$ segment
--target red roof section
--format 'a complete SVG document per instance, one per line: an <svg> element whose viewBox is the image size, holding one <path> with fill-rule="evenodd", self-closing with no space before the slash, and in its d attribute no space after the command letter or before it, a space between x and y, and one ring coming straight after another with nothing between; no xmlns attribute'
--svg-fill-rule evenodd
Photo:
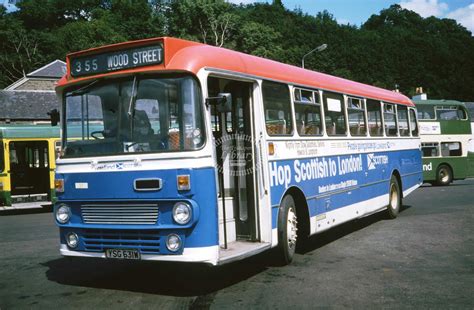
<svg viewBox="0 0 474 310"><path fill-rule="evenodd" d="M168 71L187 71L195 74L203 68L211 68L236 72L258 77L316 88L395 103L414 106L409 98L399 93L368 85L321 73L242 53L226 49L174 38L163 37L122 43L87 50L70 54L67 57L68 73L58 82L57 91L68 85L105 76L116 76L139 72ZM163 41L164 51L164 60L163 64L124 70L74 79L69 73L70 58L134 47Z"/></svg>

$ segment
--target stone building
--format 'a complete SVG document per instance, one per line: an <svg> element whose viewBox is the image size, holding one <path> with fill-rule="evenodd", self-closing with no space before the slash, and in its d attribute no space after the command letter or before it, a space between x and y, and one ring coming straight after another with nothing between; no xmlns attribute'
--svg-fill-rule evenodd
<svg viewBox="0 0 474 310"><path fill-rule="evenodd" d="M21 122L34 123L49 122L49 117L46 112L59 108L59 101L54 90L55 84L66 73L66 63L60 60L56 60L48 64L26 75L26 76L0 91L0 123L16 123Z"/></svg>

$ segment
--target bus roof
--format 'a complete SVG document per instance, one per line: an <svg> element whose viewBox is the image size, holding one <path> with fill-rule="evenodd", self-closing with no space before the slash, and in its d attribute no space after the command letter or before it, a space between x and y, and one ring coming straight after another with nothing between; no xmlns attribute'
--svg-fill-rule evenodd
<svg viewBox="0 0 474 310"><path fill-rule="evenodd" d="M78 52L67 55L67 74L58 82L57 91L59 92L66 86L105 76L117 76L140 72L170 71L175 72L190 72L196 74L203 68L209 68L239 73L256 77L278 81L362 97L413 106L413 104L409 98L399 93L314 71L309 70L267 59L213 46L174 38L162 37L128 42L110 45ZM161 64L144 67L122 70L76 78L71 75L71 59L119 50L124 50L159 43L163 44L164 58Z"/></svg>
<svg viewBox="0 0 474 310"><path fill-rule="evenodd" d="M462 102L454 100L444 100L446 99L439 100L435 100L429 99L431 100L413 100L413 103L416 105L433 105L444 106L449 105L454 106L452 105L459 106L464 106L466 105Z"/></svg>
<svg viewBox="0 0 474 310"><path fill-rule="evenodd" d="M40 125L26 124L0 124L0 139L4 139L6 138L10 139L19 138L59 138L59 127L53 127L49 124Z"/></svg>

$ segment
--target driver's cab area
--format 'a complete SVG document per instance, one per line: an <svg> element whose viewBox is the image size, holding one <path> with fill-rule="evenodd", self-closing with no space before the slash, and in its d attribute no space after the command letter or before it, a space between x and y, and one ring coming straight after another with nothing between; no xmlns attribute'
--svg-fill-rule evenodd
<svg viewBox="0 0 474 310"><path fill-rule="evenodd" d="M76 157L133 153L162 152L195 150L201 148L204 143L204 129L200 100L200 91L196 80L189 76L173 76L147 77L130 77L126 79L122 79L93 82L87 85L65 92L65 104L63 114L65 120L64 137L64 157Z"/></svg>

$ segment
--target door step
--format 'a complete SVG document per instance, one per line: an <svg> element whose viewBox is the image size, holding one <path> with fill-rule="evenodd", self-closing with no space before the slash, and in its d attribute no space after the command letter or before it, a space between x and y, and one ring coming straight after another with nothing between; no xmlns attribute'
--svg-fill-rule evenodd
<svg viewBox="0 0 474 310"><path fill-rule="evenodd" d="M271 248L271 243L246 242L244 241L236 241L228 243L228 249L220 248L219 251L219 260L218 264L224 264L249 257L262 252L266 250Z"/></svg>

